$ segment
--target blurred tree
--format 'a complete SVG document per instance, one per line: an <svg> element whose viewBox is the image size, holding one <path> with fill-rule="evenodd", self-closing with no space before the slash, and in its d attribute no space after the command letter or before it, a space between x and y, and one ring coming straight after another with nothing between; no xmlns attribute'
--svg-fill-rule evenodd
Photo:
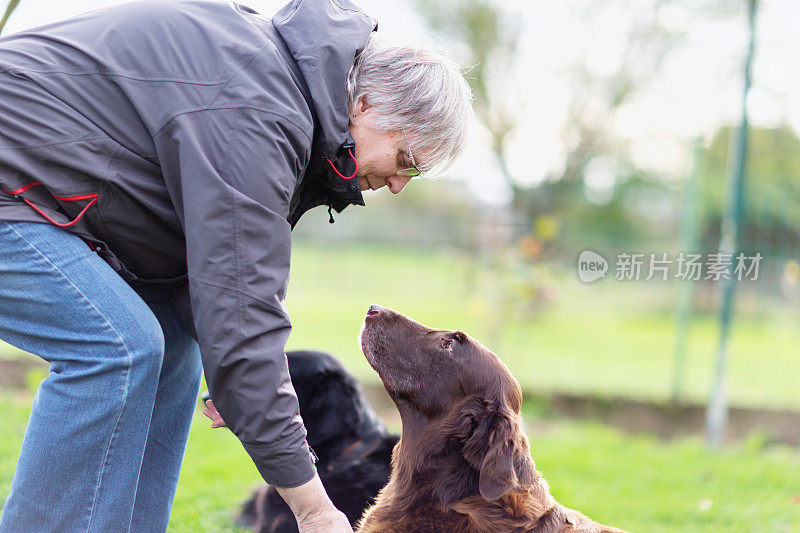
<svg viewBox="0 0 800 533"><path fill-rule="evenodd" d="M20 0L10 0L3 16L0 20L0 34L1 34L10 16L14 10L19 4Z"/></svg>
<svg viewBox="0 0 800 533"><path fill-rule="evenodd" d="M493 153L504 177L517 199L519 186L509 171L506 153L508 139L516 124L520 101L513 74L520 33L520 17L516 13L488 0L418 0L423 15L431 27L452 36L467 47L470 55L469 61L472 66L466 76L475 97L474 108L478 118L491 135Z"/></svg>
<svg viewBox="0 0 800 533"><path fill-rule="evenodd" d="M744 202L745 217L741 238L742 249L786 253L800 246L800 214L797 205L800 194L800 139L790 127L764 128L750 126L746 174L747 180ZM730 127L723 127L716 131L703 155L700 178L702 189L703 209L705 214L701 241L706 249L713 249L718 241L725 200L725 184L731 138L737 129Z"/></svg>
<svg viewBox="0 0 800 533"><path fill-rule="evenodd" d="M632 4L623 0L580 0L569 3L567 7L573 20L587 37L585 49L564 70L567 74L569 98L562 136L565 153L562 164L540 185L532 188L510 172L507 158L508 142L520 116L520 89L515 79L517 56L523 15L509 4L491 0L418 0L423 15L431 27L464 44L474 65L467 76L476 97L476 115L492 135L492 148L499 166L513 193L513 209L522 219L521 228L529 228L530 221L548 213L565 222L561 228L586 227L594 222L607 222L624 237L644 227L634 221L639 213L630 210L630 196L666 194L670 200L674 199L671 188L636 168L629 155L627 142L614 136L613 127L616 114L655 78L665 58L683 39L683 33L669 27L661 12L676 2L663 0ZM600 202L586 191L585 174L596 163L610 167L612 182L607 196ZM598 68L587 59L604 39L618 44L612 56L602 60L604 68ZM615 20L613 28L606 23Z"/></svg>
<svg viewBox="0 0 800 533"><path fill-rule="evenodd" d="M637 4L616 0L590 1L572 2L570 12L587 36L585 48L566 69L568 73L569 101L561 139L566 149L562 167L551 174L542 186L524 191L529 212L555 212L560 214L573 234L577 231L597 229L623 243L646 233L649 214L637 210L637 206L674 201L674 190L669 184L637 167L632 158L628 141L615 134L614 126L617 115L640 93L649 89L666 57L682 42L685 33L669 28L661 12L676 3L669 0L658 0ZM587 175L598 168L606 167L610 185L606 197L597 200L586 180ZM616 43L616 55L603 60L601 69L588 59L595 48L604 40ZM607 26L608 20L615 20L614 28Z"/></svg>

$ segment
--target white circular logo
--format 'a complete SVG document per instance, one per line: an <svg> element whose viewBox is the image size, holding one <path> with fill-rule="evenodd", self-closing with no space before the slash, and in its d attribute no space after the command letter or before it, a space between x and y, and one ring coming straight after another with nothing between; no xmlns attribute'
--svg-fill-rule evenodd
<svg viewBox="0 0 800 533"><path fill-rule="evenodd" d="M586 283L590 283L604 277L608 269L608 262L601 255L589 250L584 250L580 255L578 259L578 274L581 281Z"/></svg>

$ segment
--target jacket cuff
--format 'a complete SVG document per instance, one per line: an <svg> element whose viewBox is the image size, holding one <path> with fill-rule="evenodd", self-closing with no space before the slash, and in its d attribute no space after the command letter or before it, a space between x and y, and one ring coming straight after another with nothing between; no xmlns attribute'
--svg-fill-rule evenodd
<svg viewBox="0 0 800 533"><path fill-rule="evenodd" d="M244 448L253 460L260 474L267 483L276 487L287 488L301 485L312 479L316 473L316 457L310 449L305 439L305 432L301 426L299 431L285 438L275 442L266 444L242 443Z"/></svg>

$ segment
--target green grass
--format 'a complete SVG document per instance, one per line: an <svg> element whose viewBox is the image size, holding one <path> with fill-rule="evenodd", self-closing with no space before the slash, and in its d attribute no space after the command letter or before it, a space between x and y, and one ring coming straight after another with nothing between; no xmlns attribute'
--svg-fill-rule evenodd
<svg viewBox="0 0 800 533"><path fill-rule="evenodd" d="M335 352L362 380L377 381L356 344L356 335L370 303L386 305L434 327L464 329L503 357L526 390L609 394L660 400L669 397L674 341L674 285L605 281L584 286L571 274L549 274L556 301L527 318L504 306L500 291L504 281L491 266L476 267L457 253L407 252L372 246L311 246L295 245L288 301L294 326L288 348L317 348ZM759 439L710 453L697 438L664 443L649 437L631 437L591 423L533 419L534 407L528 404L534 458L559 501L601 521L639 532L764 532L800 531L800 469L796 452L782 447L760 448ZM800 362L796 347L800 345L799 310L746 292L741 297L731 341L728 388L734 404L798 408L800 404ZM259 475L236 439L225 430L210 431L207 421L197 414L176 499L170 531L233 531L233 517L251 488L259 483ZM715 317L698 315L691 324L684 388L689 399L706 401L719 334ZM7 494L32 395L0 393L0 412L4 412L0 440L0 499Z"/></svg>
<svg viewBox="0 0 800 533"><path fill-rule="evenodd" d="M667 283L622 282L607 280L584 286L571 271L561 276L551 275L556 301L527 319L506 308L498 294L503 283L489 265L475 270L463 256L453 253L414 252L370 246L309 247L300 245L294 248L292 272L287 299L295 327L288 345L295 348L318 348L336 352L362 379L376 380L355 342L366 308L373 302L389 306L433 327L462 329L485 344L504 359L526 390L607 394L658 400L670 398L676 329L673 316L675 286ZM800 362L796 347L800 345L799 310L747 292L739 295L739 313L734 319L728 368L728 386L731 402L738 405L800 408ZM716 315L696 315L690 325L684 384L685 399L706 402L714 370L719 332Z"/></svg>
<svg viewBox="0 0 800 533"><path fill-rule="evenodd" d="M552 493L560 503L576 509L599 521L637 532L785 532L800 531L800 465L796 451L783 447L761 448L756 441L714 452L708 451L698 439L686 439L665 443L646 436L632 437L593 423L538 418L535 405L524 409L529 426L527 430L538 469L550 483ZM198 411L192 429L170 523L169 532L235 532L233 518L252 487L259 485L259 476L240 444L227 430L210 430L208 421ZM30 393L12 395L0 392L0 409L4 414L3 430L0 434L0 502L7 494L32 398Z"/></svg>
<svg viewBox="0 0 800 533"><path fill-rule="evenodd" d="M182 532L194 532L249 531L233 526L234 520L241 503L251 494L251 489L263 483L254 465L236 437L226 429L210 430L210 421L197 411L195 416L179 481L168 531L175 533Z"/></svg>
<svg viewBox="0 0 800 533"><path fill-rule="evenodd" d="M251 488L263 483L254 465L236 438L227 430L211 430L208 421L197 409L195 415L168 531L173 532L224 532L248 531L232 526L240 504L249 494ZM30 392L11 393L0 388L0 410L3 414L2 429L0 433L0 508L8 494L16 462L20 450L33 396Z"/></svg>
<svg viewBox="0 0 800 533"><path fill-rule="evenodd" d="M550 483L553 495L560 503L578 510L600 522L637 532L739 532L743 533L800 531L800 465L796 451L785 448L760 449L743 445L716 452L710 451L696 438L664 443L647 436L629 437L609 428L585 422L555 423L541 435L529 430L533 453L538 469Z"/></svg>
<svg viewBox="0 0 800 533"><path fill-rule="evenodd" d="M11 480L14 469L21 445L22 438L27 422L32 395L22 393L13 395L7 392L0 392L0 410L3 414L2 423L2 431L0 431L0 501L4 501L10 489Z"/></svg>
<svg viewBox="0 0 800 533"><path fill-rule="evenodd" d="M526 391L558 391L612 395L658 400L668 399L671 391L675 329L673 314L676 285L662 282L620 282L609 279L589 285L581 284L572 271L561 274L532 269L524 275L546 277L556 300L527 318L510 308L501 295L510 283L497 272L496 264L475 267L464 255L453 252L409 251L370 245L312 245L300 243L294 246L292 272L287 299L294 326L288 347L322 349L337 353L362 380L378 380L365 361L355 341L365 313L371 302L389 306L433 327L462 329L488 346L507 363ZM800 408L800 364L796 347L800 345L800 308L771 300L750 291L740 294L730 342L728 386L730 401L736 405ZM684 378L684 399L705 403L713 376L719 333L716 315L695 315L690 326ZM20 353L7 346L1 355L20 357Z"/></svg>

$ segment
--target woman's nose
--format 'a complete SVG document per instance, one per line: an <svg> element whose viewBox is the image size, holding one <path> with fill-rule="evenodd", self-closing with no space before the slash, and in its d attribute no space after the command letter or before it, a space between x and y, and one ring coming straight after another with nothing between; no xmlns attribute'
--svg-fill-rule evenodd
<svg viewBox="0 0 800 533"><path fill-rule="evenodd" d="M403 177L395 175L387 178L387 185L389 189L393 194L397 194L401 192L411 179L410 177Z"/></svg>

